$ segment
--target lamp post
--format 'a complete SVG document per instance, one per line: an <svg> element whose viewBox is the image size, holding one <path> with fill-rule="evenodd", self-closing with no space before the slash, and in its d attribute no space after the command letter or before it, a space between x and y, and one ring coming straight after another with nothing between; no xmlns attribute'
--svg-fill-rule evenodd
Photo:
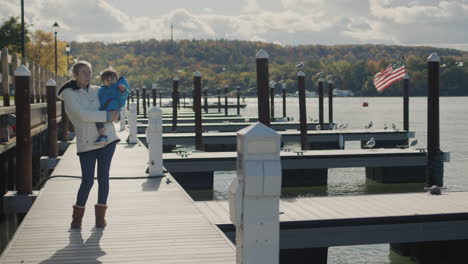
<svg viewBox="0 0 468 264"><path fill-rule="evenodd" d="M67 65L67 72L70 68L69 61L69 55L71 51L71 46L68 42L67 45L65 48L66 55Z"/></svg>
<svg viewBox="0 0 468 264"><path fill-rule="evenodd" d="M57 35L59 28L59 26L57 22L55 20L55 22L52 27L53 27L54 35L54 40L55 50L54 48L55 54L55 75L57 76L58 69L57 56Z"/></svg>

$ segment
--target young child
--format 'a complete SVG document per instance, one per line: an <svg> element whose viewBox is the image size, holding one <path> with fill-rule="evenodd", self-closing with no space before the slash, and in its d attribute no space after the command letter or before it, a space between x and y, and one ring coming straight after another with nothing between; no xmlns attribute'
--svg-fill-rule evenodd
<svg viewBox="0 0 468 264"><path fill-rule="evenodd" d="M119 111L125 106L126 100L129 94L129 84L124 76L118 78L118 73L114 70L112 68L108 68L101 73L101 79L103 84L99 90L98 95L100 102L100 110L104 111ZM96 128L98 129L99 135L98 139L95 142L96 145L103 145L107 144L108 140L104 123L96 123Z"/></svg>

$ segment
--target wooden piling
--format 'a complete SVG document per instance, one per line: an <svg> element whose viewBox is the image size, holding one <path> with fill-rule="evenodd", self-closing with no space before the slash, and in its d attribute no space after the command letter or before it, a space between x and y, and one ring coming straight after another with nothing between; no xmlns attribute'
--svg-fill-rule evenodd
<svg viewBox="0 0 468 264"><path fill-rule="evenodd" d="M41 82L40 83L41 77L41 68L38 63L37 66L35 69L36 72L35 77L36 75L35 82L35 88L36 86L35 92L36 90L35 99L35 103L39 103L40 102L40 98Z"/></svg>
<svg viewBox="0 0 468 264"><path fill-rule="evenodd" d="M298 81L299 106L300 117L301 147L302 150L308 150L309 146L307 138L307 118L306 107L305 86L305 73L301 71L297 73Z"/></svg>
<svg viewBox="0 0 468 264"><path fill-rule="evenodd" d="M205 113L208 113L208 92L206 88L204 90L203 88L204 104L204 109Z"/></svg>
<svg viewBox="0 0 468 264"><path fill-rule="evenodd" d="M48 156L54 158L58 156L57 131L57 122L56 118L57 114L56 107L57 103L56 94L56 83L53 79L49 79L46 84L47 96L47 113L48 127L47 131L48 139Z"/></svg>
<svg viewBox="0 0 468 264"><path fill-rule="evenodd" d="M186 97L185 90L182 94L183 98L183 105L185 109L186 106Z"/></svg>
<svg viewBox="0 0 468 264"><path fill-rule="evenodd" d="M440 58L435 52L427 58L428 64L428 121L427 134L428 166L427 179L426 183L428 187L435 185L439 186L443 186L443 154L440 149L440 137L439 114L439 70Z"/></svg>
<svg viewBox="0 0 468 264"><path fill-rule="evenodd" d="M240 86L237 86L237 95L236 93L237 97L237 115L240 116Z"/></svg>
<svg viewBox="0 0 468 264"><path fill-rule="evenodd" d="M162 106L162 94L160 90L159 92L159 104L161 108Z"/></svg>
<svg viewBox="0 0 468 264"><path fill-rule="evenodd" d="M147 108L146 97L147 97L146 88L147 87L143 86L142 91L142 97L143 113L143 117L145 118L147 117L147 113L146 108Z"/></svg>
<svg viewBox="0 0 468 264"><path fill-rule="evenodd" d="M197 71L197 72L194 73L193 84L194 82L194 92L193 103L195 114L195 136L196 150L204 151L202 150L204 150L202 134L202 124L201 103L201 73Z"/></svg>
<svg viewBox="0 0 468 264"><path fill-rule="evenodd" d="M286 84L284 81L282 84L282 95L283 103L282 101L283 105L282 104L283 111L283 118L286 118Z"/></svg>
<svg viewBox="0 0 468 264"><path fill-rule="evenodd" d="M226 85L224 90L225 96L225 106L224 104L225 112L225 116L228 116L228 86Z"/></svg>
<svg viewBox="0 0 468 264"><path fill-rule="evenodd" d="M329 111L328 110L329 118L329 124L332 125L333 123L333 82L332 80L328 80L328 101L329 101L328 105Z"/></svg>
<svg viewBox="0 0 468 264"><path fill-rule="evenodd" d="M320 77L319 82L318 92L319 98L319 124L322 130L324 127L324 108L323 95L324 97L323 90L323 85L324 79Z"/></svg>
<svg viewBox="0 0 468 264"><path fill-rule="evenodd" d="M178 114L177 105L178 87L179 77L175 76L174 78L173 76L173 82L172 101L172 130L175 132L177 128L177 116Z"/></svg>
<svg viewBox="0 0 468 264"><path fill-rule="evenodd" d="M152 88L152 106L155 107L156 107L156 96L157 98L156 93L156 88L154 88L156 87Z"/></svg>
<svg viewBox="0 0 468 264"><path fill-rule="evenodd" d="M139 88L137 88L136 91L136 105L137 117L139 114Z"/></svg>
<svg viewBox="0 0 468 264"><path fill-rule="evenodd" d="M219 88L217 89L218 97L218 113L221 113L221 89Z"/></svg>
<svg viewBox="0 0 468 264"><path fill-rule="evenodd" d="M181 108L180 100L181 96L180 95L180 91L178 91L177 96L177 103L179 111Z"/></svg>
<svg viewBox="0 0 468 264"><path fill-rule="evenodd" d="M275 115L274 98L275 94L274 89L274 83L271 88L270 86L270 102L271 120L275 121Z"/></svg>
<svg viewBox="0 0 468 264"><path fill-rule="evenodd" d="M15 96L16 116L17 136L16 174L17 192L24 194L32 194L32 154L31 135L30 112L30 106L29 102L30 94L29 79L31 75L30 71L22 64L15 72Z"/></svg>
<svg viewBox="0 0 468 264"><path fill-rule="evenodd" d="M2 77L3 97L3 106L10 106L10 92L9 83L10 85L9 77L8 56L8 49L3 47L1 55L2 67Z"/></svg>
<svg viewBox="0 0 468 264"><path fill-rule="evenodd" d="M404 77L403 84L403 129L407 131L409 131L409 76L407 73Z"/></svg>
<svg viewBox="0 0 468 264"><path fill-rule="evenodd" d="M256 63L257 81L258 117L260 122L267 126L270 126L270 112L268 98L269 100L269 82L268 84L269 76L268 61L269 57L268 53L262 49L256 54Z"/></svg>

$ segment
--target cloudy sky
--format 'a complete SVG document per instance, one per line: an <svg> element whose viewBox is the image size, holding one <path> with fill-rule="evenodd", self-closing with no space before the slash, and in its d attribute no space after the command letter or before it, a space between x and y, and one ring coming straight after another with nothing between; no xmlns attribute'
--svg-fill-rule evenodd
<svg viewBox="0 0 468 264"><path fill-rule="evenodd" d="M151 38L160 39L170 39L170 24L174 24L174 39L234 39L267 41L285 45L308 44L358 44L362 43L412 45L427 45L468 50L468 0L451 0L447 1L427 0L195 0L25 0L25 17L27 22L33 24L35 29L51 30L51 26L56 19L61 26L59 38L69 41L102 41L111 42ZM19 0L0 0L0 23L12 15L20 15Z"/></svg>

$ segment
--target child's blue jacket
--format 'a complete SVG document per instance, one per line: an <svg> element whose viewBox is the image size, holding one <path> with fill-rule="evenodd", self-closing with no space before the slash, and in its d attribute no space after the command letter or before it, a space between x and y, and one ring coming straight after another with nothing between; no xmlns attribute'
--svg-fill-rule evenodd
<svg viewBox="0 0 468 264"><path fill-rule="evenodd" d="M98 97L100 101L100 110L113 111L120 111L122 107L124 107L126 103L126 100L129 94L129 90L130 88L126 78L123 76L118 79L118 81L109 87L107 86L101 86L98 92ZM124 85L126 89L122 93L118 87L120 84Z"/></svg>

